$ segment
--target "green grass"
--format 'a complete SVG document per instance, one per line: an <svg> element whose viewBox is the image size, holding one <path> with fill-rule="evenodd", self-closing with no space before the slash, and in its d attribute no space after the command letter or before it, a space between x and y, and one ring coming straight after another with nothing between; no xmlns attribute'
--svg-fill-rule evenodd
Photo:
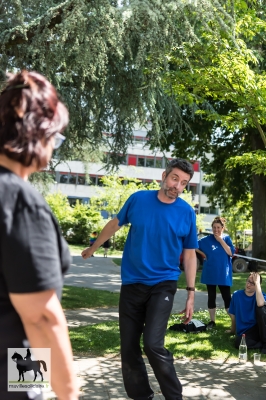
<svg viewBox="0 0 266 400"><path fill-rule="evenodd" d="M234 348L234 336L224 332L230 325L230 321L229 317L224 310L217 310L216 329L196 334L171 331L167 331L165 339L165 347L174 354L175 358L181 359L185 357L191 359L220 359L225 360L238 358L238 350ZM99 324L80 327L70 329L70 337L74 354L79 355L104 356L109 354L118 354L120 351L119 329L118 322L108 322ZM207 310L194 313L193 318L198 319L205 323L209 321L209 316ZM175 324L180 322L179 316L174 314L170 317L168 326ZM248 359L252 360L255 350L248 350ZM266 355L262 355L261 360L266 362Z"/></svg>
<svg viewBox="0 0 266 400"><path fill-rule="evenodd" d="M63 309L90 308L105 307L117 307L119 300L119 293L115 293L107 291L101 290L97 290L88 288L80 287L68 286L64 286L63 291L62 298L61 302Z"/></svg>
<svg viewBox="0 0 266 400"><path fill-rule="evenodd" d="M242 289L246 286L245 285L247 279L249 275L249 272L245 273L233 273L233 285L231 289L232 293L237 290ZM206 285L200 283L201 271L198 271L196 275L196 280L195 284L196 290L201 291L206 291ZM185 289L187 285L184 272L183 271L179 278L178 283L178 288L183 289ZM266 273L262 271L262 279L263 277L262 288L265 292L266 290ZM115 258L111 260L117 265L120 266L121 264L121 259L117 258L115 260Z"/></svg>
<svg viewBox="0 0 266 400"><path fill-rule="evenodd" d="M120 258L112 258L112 260L117 266L121 266L122 259Z"/></svg>

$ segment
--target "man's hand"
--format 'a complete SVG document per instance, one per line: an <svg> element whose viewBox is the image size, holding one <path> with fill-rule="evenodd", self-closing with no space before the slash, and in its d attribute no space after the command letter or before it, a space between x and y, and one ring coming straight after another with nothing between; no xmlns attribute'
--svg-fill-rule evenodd
<svg viewBox="0 0 266 400"><path fill-rule="evenodd" d="M258 273L254 272L253 271L250 275L253 279L253 281L256 287L260 287L260 275Z"/></svg>
<svg viewBox="0 0 266 400"><path fill-rule="evenodd" d="M89 248L84 249L81 254L81 256L84 258L82 259L86 259L92 256L94 252L94 250L92 250L92 247L87 247Z"/></svg>
<svg viewBox="0 0 266 400"><path fill-rule="evenodd" d="M192 296L188 298L186 302L186 308L177 314L183 314L183 318L182 316L181 319L184 324L188 324L191 320L193 315L194 309L194 295L192 298Z"/></svg>

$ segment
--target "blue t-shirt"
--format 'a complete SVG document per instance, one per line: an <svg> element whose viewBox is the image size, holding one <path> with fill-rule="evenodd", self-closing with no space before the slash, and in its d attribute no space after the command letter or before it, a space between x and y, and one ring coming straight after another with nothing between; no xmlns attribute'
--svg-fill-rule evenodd
<svg viewBox="0 0 266 400"><path fill-rule="evenodd" d="M222 246L215 238L213 234L212 234L199 240L198 244L201 251L204 252L207 258L203 263L203 268L201 278L201 283L212 285L219 285L232 286L232 258L227 254ZM230 248L233 255L235 250L235 249L229 236L224 234L223 239Z"/></svg>
<svg viewBox="0 0 266 400"><path fill-rule="evenodd" d="M131 225L124 249L121 268L121 272L122 284L126 285L136 283L140 283L151 286L166 280L177 280L181 272L179 268L179 259L183 248L193 249L198 247L197 240L196 223L195 212L190 205L180 198L177 198L175 202L170 204L161 202L158 198L158 191L139 191L130 196L117 216L119 222L119 226L130 223Z"/></svg>
<svg viewBox="0 0 266 400"><path fill-rule="evenodd" d="M256 298L256 294L249 296L245 295L245 290L239 290L234 292L231 301L228 313L235 316L236 324L236 335L240 336L257 323L256 318L256 305L257 307ZM266 302L266 297L265 293L262 293L264 298Z"/></svg>

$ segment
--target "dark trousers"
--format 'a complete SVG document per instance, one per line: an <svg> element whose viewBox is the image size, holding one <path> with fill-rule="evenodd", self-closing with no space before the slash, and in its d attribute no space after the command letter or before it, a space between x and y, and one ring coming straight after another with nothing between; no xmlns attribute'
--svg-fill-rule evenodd
<svg viewBox="0 0 266 400"><path fill-rule="evenodd" d="M230 305L231 297L231 291L230 286L220 285L218 285L220 292L224 302L225 309L228 309ZM216 285L205 285L207 286L208 296L208 307L209 309L213 309L216 308Z"/></svg>
<svg viewBox="0 0 266 400"><path fill-rule="evenodd" d="M145 364L142 355L140 344L141 335L143 334L144 350L148 358L150 364L159 383L162 393L166 400L182 400L182 387L180 382L176 375L172 354L164 348L164 339L168 321L171 312L177 285L176 281L165 281L153 286L149 286L141 284L122 285L120 295L119 316L121 344L122 371L125 388L129 397L135 400L145 400L153 397L153 391L150 386Z"/></svg>
<svg viewBox="0 0 266 400"><path fill-rule="evenodd" d="M256 307L256 316L257 324L255 325L251 328L244 332L247 346L248 349L257 349L262 348L266 349L266 306L261 306L263 307ZM240 344L242 336L236 336L235 343L235 347L238 348Z"/></svg>

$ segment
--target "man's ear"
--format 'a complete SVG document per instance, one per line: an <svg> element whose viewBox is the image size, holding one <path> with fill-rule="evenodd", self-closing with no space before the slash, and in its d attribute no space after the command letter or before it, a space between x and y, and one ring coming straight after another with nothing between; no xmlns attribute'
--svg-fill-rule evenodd
<svg viewBox="0 0 266 400"><path fill-rule="evenodd" d="M162 174L162 180L164 180L166 176L166 172L165 170Z"/></svg>

